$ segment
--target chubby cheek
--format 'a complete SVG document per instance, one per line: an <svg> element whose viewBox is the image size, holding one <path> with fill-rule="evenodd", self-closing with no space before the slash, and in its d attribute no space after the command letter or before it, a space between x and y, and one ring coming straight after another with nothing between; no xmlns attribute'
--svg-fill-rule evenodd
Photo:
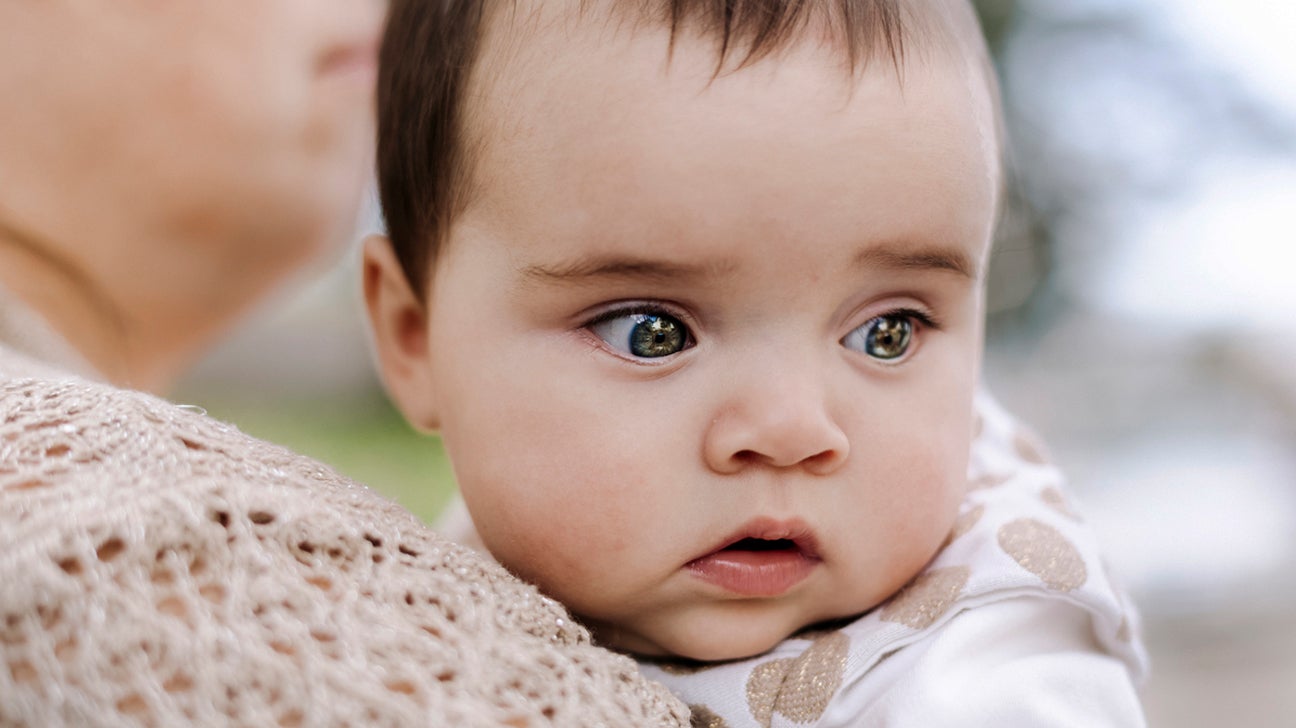
<svg viewBox="0 0 1296 728"><path fill-rule="evenodd" d="M922 484L925 492L906 499L892 498L880 499L868 514L854 522L838 554L856 552L857 557L841 557L846 568L843 574L851 586L837 591L830 614L814 616L821 618L846 616L876 606L896 593L924 568L937 551L952 527L960 498L955 493L961 489L935 469L923 468L927 475Z"/></svg>
<svg viewBox="0 0 1296 728"><path fill-rule="evenodd" d="M901 425L900 418L890 418L863 460L855 480L862 485L855 493L855 506L843 510L854 523L837 523L838 532L846 535L844 553L857 555L851 569L857 598L874 605L892 594L919 572L935 554L952 527L966 489L971 403L971 389L965 394L952 386L939 410ZM968 401L966 416L947 402L960 402L965 395Z"/></svg>
<svg viewBox="0 0 1296 728"><path fill-rule="evenodd" d="M486 547L505 567L580 613L599 612L596 601L623 592L627 578L632 578L638 562L647 555L643 545L645 526L656 518L645 510L653 505L637 501L624 468L608 467L603 464L586 464L586 468L566 468L539 457L530 460L536 467L479 478L467 474L461 488Z"/></svg>
<svg viewBox="0 0 1296 728"><path fill-rule="evenodd" d="M568 386L559 371L533 371L531 377L518 377L516 372L496 372L497 386L462 395L468 406L443 422L443 432L466 503L486 545L501 564L577 610L591 610L591 583L606 597L626 591L654 561L652 544L666 540L658 525L672 522L667 505L680 502L684 495L667 492L678 479L678 467L662 454L675 449L653 434L651 423L627 414L634 407L602 407L597 395ZM544 386L510 387L507 382L544 382Z"/></svg>
<svg viewBox="0 0 1296 728"><path fill-rule="evenodd" d="M880 532L890 532L895 552L892 562L908 565L897 578L904 581L929 560L951 529L965 488L965 461L955 453L947 453L945 458L933 457L929 462L915 465L909 472L901 490L902 496L892 501L885 517L889 525L879 528Z"/></svg>

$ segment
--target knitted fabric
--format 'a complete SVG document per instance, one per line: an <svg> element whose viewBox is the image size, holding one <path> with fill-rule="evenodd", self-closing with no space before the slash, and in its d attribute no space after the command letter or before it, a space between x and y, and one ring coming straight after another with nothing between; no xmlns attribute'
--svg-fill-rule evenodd
<svg viewBox="0 0 1296 728"><path fill-rule="evenodd" d="M688 723L687 710L661 687L640 677L633 661L598 648L560 606L491 562L436 535L406 511L321 464L245 435L233 427L153 397L81 379L0 346L0 725L182 725L680 726Z"/></svg>

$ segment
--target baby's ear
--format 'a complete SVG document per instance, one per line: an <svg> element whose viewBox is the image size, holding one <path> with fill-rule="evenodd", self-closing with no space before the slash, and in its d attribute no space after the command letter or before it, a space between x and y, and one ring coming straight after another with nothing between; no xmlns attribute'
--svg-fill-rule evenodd
<svg viewBox="0 0 1296 728"><path fill-rule="evenodd" d="M388 393L407 420L419 430L430 431L439 428L439 416L428 342L428 312L424 303L407 278L387 236L373 235L365 239L363 246L363 290L381 377Z"/></svg>

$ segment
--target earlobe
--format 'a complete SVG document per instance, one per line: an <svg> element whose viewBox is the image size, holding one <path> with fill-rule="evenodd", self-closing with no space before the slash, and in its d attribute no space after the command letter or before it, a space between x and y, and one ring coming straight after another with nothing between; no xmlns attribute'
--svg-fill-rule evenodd
<svg viewBox="0 0 1296 728"><path fill-rule="evenodd" d="M409 422L420 430L431 431L439 428L439 411L436 404L435 379L428 344L429 310L407 278L387 236L373 235L364 240L362 271L364 297L380 374L388 394Z"/></svg>

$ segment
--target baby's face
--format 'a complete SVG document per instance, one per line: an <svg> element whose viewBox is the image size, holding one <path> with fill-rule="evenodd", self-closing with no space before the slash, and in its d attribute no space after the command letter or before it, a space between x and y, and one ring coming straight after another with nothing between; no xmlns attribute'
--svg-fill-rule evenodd
<svg viewBox="0 0 1296 728"><path fill-rule="evenodd" d="M437 261L428 304L428 378L435 393L435 410L467 504L487 546L503 564L571 607L605 644L639 653L722 660L761 652L808 624L865 611L893 594L925 565L949 531L964 487L982 328L981 288L995 201L996 169L991 101L969 65L916 53L905 63L902 88L890 63L874 61L857 80L835 67L837 51L798 49L712 80L712 47L683 40L667 65L665 36L640 28L629 38L596 28L598 43L575 37L534 42L489 83L478 111L489 119L475 176L480 188Z"/></svg>

